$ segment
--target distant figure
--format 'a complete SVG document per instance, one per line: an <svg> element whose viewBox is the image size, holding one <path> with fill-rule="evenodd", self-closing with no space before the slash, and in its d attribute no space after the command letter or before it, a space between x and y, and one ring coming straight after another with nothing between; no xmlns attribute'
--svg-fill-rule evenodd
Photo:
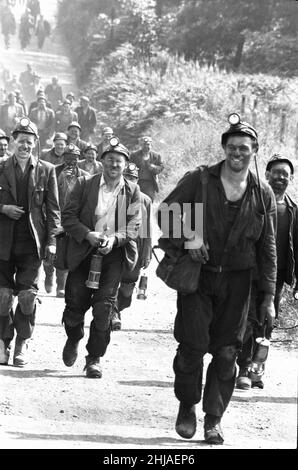
<svg viewBox="0 0 298 470"><path fill-rule="evenodd" d="M102 163L96 160L97 154L97 150L96 146L90 143L89 142L86 148L83 153L84 159L79 161L78 164L79 168L83 169L84 170L91 175L103 172L103 168Z"/></svg>
<svg viewBox="0 0 298 470"><path fill-rule="evenodd" d="M164 168L160 155L152 150L152 141L151 137L147 136L141 139L141 149L131 154L131 162L135 163L139 169L139 185L142 192L146 194L154 201L156 194L159 190L158 183L158 174L162 172Z"/></svg>
<svg viewBox="0 0 298 470"><path fill-rule="evenodd" d="M0 131L0 161L4 159L6 159L11 155L9 151L8 150L8 146L10 139L1 128Z"/></svg>
<svg viewBox="0 0 298 470"><path fill-rule="evenodd" d="M8 95L8 103L2 105L0 112L0 123L1 127L8 136L10 135L12 131L15 127L17 123L19 118L23 117L23 107L16 102L16 96L14 92L10 92Z"/></svg>
<svg viewBox="0 0 298 470"><path fill-rule="evenodd" d="M19 29L19 38L22 51L23 50L29 45L31 38L31 29L34 25L27 8L26 12L21 16L21 17Z"/></svg>
<svg viewBox="0 0 298 470"><path fill-rule="evenodd" d="M44 42L47 36L49 36L51 31L50 23L46 20L44 20L44 16L40 15L36 27L36 32L38 48L41 50L43 48Z"/></svg>
<svg viewBox="0 0 298 470"><path fill-rule="evenodd" d="M32 100L32 92L33 94L33 100L35 96L35 84L36 82L35 73L33 72L31 64L27 64L27 69L20 74L20 76L19 80L22 86L25 101L29 104Z"/></svg>
<svg viewBox="0 0 298 470"><path fill-rule="evenodd" d="M102 141L98 144L97 149L98 154L97 156L97 160L100 160L103 153L110 145L110 140L113 136L113 129L110 127L104 127L102 131Z"/></svg>
<svg viewBox="0 0 298 470"><path fill-rule="evenodd" d="M28 114L29 112L29 115L31 111L38 106L38 96L43 95L45 95L44 88L43 86L40 86L36 93L36 99L30 103L29 108ZM46 105L47 107L52 109L52 105L51 104L47 98L46 96Z"/></svg>
<svg viewBox="0 0 298 470"><path fill-rule="evenodd" d="M78 121L81 127L81 136L84 141L89 141L92 134L94 134L97 122L96 113L95 109L89 105L89 98L86 96L82 96L80 99L80 105L75 110L78 116Z"/></svg>
<svg viewBox="0 0 298 470"><path fill-rule="evenodd" d="M15 92L16 89L21 89L22 87L18 79L16 74L13 74L11 79L6 83L6 92Z"/></svg>
<svg viewBox="0 0 298 470"><path fill-rule="evenodd" d="M46 106L46 99L45 95L39 95L38 100L38 107L33 109L29 115L30 120L36 124L38 131L40 142L41 149L44 149L48 145L47 141L51 139L54 133L55 121L54 111Z"/></svg>
<svg viewBox="0 0 298 470"><path fill-rule="evenodd" d="M27 7L29 11L33 18L34 24L34 26L36 26L37 20L37 18L40 14L40 5L39 0L28 0L27 5Z"/></svg>
<svg viewBox="0 0 298 470"><path fill-rule="evenodd" d="M58 77L54 76L53 78L52 76L52 82L46 86L45 91L45 93L47 96L52 105L53 110L56 112L63 100L63 96L62 89L61 85L58 82Z"/></svg>
<svg viewBox="0 0 298 470"><path fill-rule="evenodd" d="M68 127L70 123L74 121L78 122L78 116L76 112L71 110L71 103L69 100L65 99L63 102L62 108L61 109L56 111L55 118L55 128L56 132L67 132Z"/></svg>
<svg viewBox="0 0 298 470"><path fill-rule="evenodd" d="M67 93L65 97L69 102L70 100L71 105L71 109L73 108L75 100L75 96L73 92L72 93L71 91Z"/></svg>
<svg viewBox="0 0 298 470"><path fill-rule="evenodd" d="M42 152L42 154L41 159L55 165L59 165L59 164L63 163L63 153L66 146L67 139L67 135L63 133L56 133L53 140L53 146L50 150L46 149Z"/></svg>
<svg viewBox="0 0 298 470"><path fill-rule="evenodd" d="M67 133L68 138L67 143L68 144L72 144L76 146L80 149L81 154L81 158L83 158L83 153L86 148L87 148L88 144L88 143L80 138L81 132L81 127L79 123L75 121L68 126Z"/></svg>
<svg viewBox="0 0 298 470"><path fill-rule="evenodd" d="M17 89L15 91L16 98L16 102L22 106L23 108L23 112L24 116L27 116L28 114L27 107L25 101L21 92L21 90Z"/></svg>
<svg viewBox="0 0 298 470"><path fill-rule="evenodd" d="M13 14L9 5L8 5L4 7L3 8L1 12L1 23L2 33L4 37L4 42L7 50L10 46L10 35L15 35L16 31L16 22Z"/></svg>

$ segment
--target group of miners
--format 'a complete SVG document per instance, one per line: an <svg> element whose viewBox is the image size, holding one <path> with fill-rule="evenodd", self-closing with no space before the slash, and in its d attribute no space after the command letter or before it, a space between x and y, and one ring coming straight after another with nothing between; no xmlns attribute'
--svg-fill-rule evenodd
<svg viewBox="0 0 298 470"><path fill-rule="evenodd" d="M40 51L42 49L46 38L50 36L51 32L51 24L44 16L41 11L39 0L27 0L26 5L20 6L20 8L23 12L20 18L19 24L17 25L17 21L12 10L12 7L9 0L6 3L0 6L1 22L1 30L4 40L5 48L10 49L10 38L17 33L17 27L18 25L18 37L20 44L21 50L25 50L31 42L32 33L37 37L37 46Z"/></svg>
<svg viewBox="0 0 298 470"><path fill-rule="evenodd" d="M68 124L65 132L60 129L54 135L52 148L37 152L38 142L44 139L43 129L32 119L44 109L40 104L17 122L10 136L2 131L0 141L0 365L9 364L12 341L16 331L13 366L24 367L28 361L27 349L35 326L39 271L43 263L46 274L45 287L48 293L53 289L53 274L56 267L57 296L66 298L62 319L67 338L62 353L63 363L70 368L77 360L79 343L84 335L85 313L92 307L92 319L89 331L85 369L87 378L102 378L101 362L110 341L111 331L121 328L121 310L130 306L135 285L142 269L148 267L152 256L151 212L158 188L158 176L164 168L161 156L152 150L152 138L147 136L142 137L140 150L130 153L108 126L102 130L102 142L96 146L90 140L94 127L86 128L83 120L87 115L83 97L77 119ZM296 296L298 288L298 228L297 205L285 192L294 175L294 165L288 157L276 153L268 162L265 176L269 185L249 170L250 161L257 156L259 144L256 130L234 113L229 120L229 128L220 136L224 159L215 165L187 172L158 208L158 220L161 230L168 229L162 236L164 252L171 257L188 256L188 265L196 263L200 273L197 289L191 294L177 292L177 314L174 327L174 335L178 345L173 365L175 377L174 390L179 403L175 432L189 440L197 430L196 405L202 398L203 360L207 352L212 355L203 392L204 430L205 441L210 444L222 444L224 440L221 421L231 399L235 386L246 389L252 386L264 387L263 380L254 385L251 373L251 364L256 335L262 334L270 338L284 283L291 285ZM207 185L203 237L192 231L197 225L196 203L202 203L203 173ZM164 224L164 207L176 208ZM176 228L189 222L189 230L177 232ZM184 215L189 204L192 208L189 220ZM11 138L13 154L6 153Z"/></svg>

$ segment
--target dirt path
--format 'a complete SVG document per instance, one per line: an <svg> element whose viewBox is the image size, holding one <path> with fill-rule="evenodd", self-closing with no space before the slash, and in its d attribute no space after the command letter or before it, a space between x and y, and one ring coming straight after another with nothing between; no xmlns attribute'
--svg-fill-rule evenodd
<svg viewBox="0 0 298 470"><path fill-rule="evenodd" d="M86 318L86 335L80 346L80 356L72 368L64 367L61 356L66 337L60 322L65 301L45 294L42 283L40 296L42 303L39 308L34 336L30 343L30 363L26 369L18 369L11 366L0 367L0 449L160 449L193 450L210 448L203 443L203 415L200 403L197 407L198 431L191 441L182 440L174 431L177 408L177 402L173 393L173 378L172 363L176 347L172 332L175 313L175 294L154 275L156 265L154 260L149 270L148 299L144 301L135 299L132 308L123 314L123 331L113 333L107 353L103 360L103 378L99 380L86 379L83 373L85 350L91 316L89 311ZM297 441L297 351L287 351L272 345L267 366L265 390L254 389L247 392L236 390L223 420L225 439L224 449L295 449ZM46 82L54 73L58 75L65 91L75 88L73 73L60 42L56 38L51 44L47 43L41 53L34 50L34 44L27 52L20 52L16 45L11 50L2 52L1 61L15 73L22 71L28 61L32 61ZM53 15L55 1L51 1Z"/></svg>

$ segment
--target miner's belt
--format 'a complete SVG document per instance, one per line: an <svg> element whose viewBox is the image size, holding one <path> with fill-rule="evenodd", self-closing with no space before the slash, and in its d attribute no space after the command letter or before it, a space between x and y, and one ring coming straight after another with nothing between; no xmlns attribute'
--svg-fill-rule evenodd
<svg viewBox="0 0 298 470"><path fill-rule="evenodd" d="M202 264L201 269L204 270L219 273L224 272L228 272L232 270L230 268L224 267L220 265L215 266L207 264Z"/></svg>

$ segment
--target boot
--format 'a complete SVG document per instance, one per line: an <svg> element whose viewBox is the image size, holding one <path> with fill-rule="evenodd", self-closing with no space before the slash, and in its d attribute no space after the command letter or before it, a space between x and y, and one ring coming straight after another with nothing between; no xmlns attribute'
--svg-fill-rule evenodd
<svg viewBox="0 0 298 470"><path fill-rule="evenodd" d="M184 438L189 439L193 437L196 431L196 416L195 405L188 405L180 402L178 414L175 427L176 431L180 436Z"/></svg>
<svg viewBox="0 0 298 470"><path fill-rule="evenodd" d="M91 378L101 378L102 376L102 370L99 363L100 359L99 357L93 357L88 355L87 357L86 355L86 367L85 365L84 369L86 372L86 377Z"/></svg>
<svg viewBox="0 0 298 470"><path fill-rule="evenodd" d="M15 347L13 359L13 365L17 367L24 367L28 362L27 356L28 344L28 340L23 339L17 336L15 344Z"/></svg>
<svg viewBox="0 0 298 470"><path fill-rule="evenodd" d="M72 341L68 338L65 344L63 351L63 356L62 354L64 364L68 367L70 367L74 364L76 360L78 355L78 351L79 341Z"/></svg>
<svg viewBox="0 0 298 470"><path fill-rule="evenodd" d="M113 331L117 331L121 330L121 317L120 312L114 311L113 314L111 321L111 330Z"/></svg>
<svg viewBox="0 0 298 470"><path fill-rule="evenodd" d="M221 418L210 414L206 414L204 418L204 438L206 443L211 444L221 444L224 442L224 438L222 430L220 424Z"/></svg>
<svg viewBox="0 0 298 470"><path fill-rule="evenodd" d="M10 354L10 347L5 340L1 339L0 340L0 365L8 365L9 358Z"/></svg>

